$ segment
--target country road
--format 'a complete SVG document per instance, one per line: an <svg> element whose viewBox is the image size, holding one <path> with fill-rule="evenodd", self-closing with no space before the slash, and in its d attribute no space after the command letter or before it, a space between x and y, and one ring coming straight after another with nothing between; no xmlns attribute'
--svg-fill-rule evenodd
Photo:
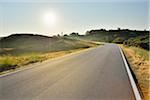
<svg viewBox="0 0 150 100"><path fill-rule="evenodd" d="M47 61L39 64L35 64L32 68L11 74L6 76L0 77L0 100L135 100L135 99L124 64L118 46L114 44L106 44L106 45L92 49L87 50L83 52L66 56L56 59Z"/></svg>

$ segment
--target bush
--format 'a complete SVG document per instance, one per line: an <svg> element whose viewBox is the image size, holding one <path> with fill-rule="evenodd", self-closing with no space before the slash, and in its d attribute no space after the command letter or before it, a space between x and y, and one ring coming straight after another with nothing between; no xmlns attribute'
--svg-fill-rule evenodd
<svg viewBox="0 0 150 100"><path fill-rule="evenodd" d="M17 65L16 59L8 56L5 57L0 59L0 72L11 69L15 69Z"/></svg>
<svg viewBox="0 0 150 100"><path fill-rule="evenodd" d="M130 46L140 47L144 49L149 50L149 36L139 36L141 37L131 38L123 42L125 43L122 44Z"/></svg>
<svg viewBox="0 0 150 100"><path fill-rule="evenodd" d="M116 43L123 44L124 40L123 38L119 37L118 37L111 42Z"/></svg>

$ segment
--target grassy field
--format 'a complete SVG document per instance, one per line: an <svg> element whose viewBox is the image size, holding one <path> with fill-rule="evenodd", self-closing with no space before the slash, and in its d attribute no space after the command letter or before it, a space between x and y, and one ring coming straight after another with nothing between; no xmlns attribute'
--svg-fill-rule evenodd
<svg viewBox="0 0 150 100"><path fill-rule="evenodd" d="M122 47L129 62L131 66L131 67L135 74L137 79L142 92L145 100L149 100L150 96L149 92L150 94L149 84L150 82L149 77L150 79L149 75L150 77L149 68L150 64L149 60L149 56L150 52L146 50L136 47L132 47L124 46L122 44Z"/></svg>

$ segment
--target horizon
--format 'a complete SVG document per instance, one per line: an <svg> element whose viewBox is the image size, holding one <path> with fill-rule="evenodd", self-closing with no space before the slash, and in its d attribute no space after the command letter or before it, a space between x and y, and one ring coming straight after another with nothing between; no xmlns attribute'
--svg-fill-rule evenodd
<svg viewBox="0 0 150 100"><path fill-rule="evenodd" d="M61 36L62 35L70 35L72 33L77 33L80 35L86 35L86 32L89 31L94 30L98 30L104 29L106 32L107 31L114 30L118 30L118 28L119 28L121 32L123 30L136 31L144 31L142 32L147 31L148 32L150 30L145 29L141 30L135 29L134 30L130 29L125 29L118 27L117 29L107 29L101 28L97 29L93 29L87 30L84 34L80 34L79 32L73 32L66 34L58 33L60 34L50 35L46 34L48 35L40 33L30 33L32 32L28 33L23 32L21 33L13 33L6 36L0 36L0 38L3 37L7 37L12 35L21 34L27 34L31 35L29 34L34 35L39 35L51 37L59 35Z"/></svg>
<svg viewBox="0 0 150 100"><path fill-rule="evenodd" d="M99 0L94 0L93 2L90 0L87 2L84 0L81 2L73 0L69 1L67 0L63 0L59 1L59 0L49 2L45 0L43 2L39 0L36 2L29 2L30 0L26 2L24 2L21 0L14 0L10 2L9 0L5 0L0 2L0 14L3 16L0 16L0 37L7 36L11 34L18 33L37 33L42 35L51 36L63 33L65 34L69 34L73 32L77 32L80 34L85 34L86 31L96 29L100 29L102 28L107 30L110 29L115 29L119 28L123 29L140 30L148 30L149 21L148 16L150 16L148 12L148 1L146 0L141 1L139 0L133 0L129 1L129 0L125 1L121 0L114 0L110 2L109 0L103 1L105 0L97 1Z"/></svg>

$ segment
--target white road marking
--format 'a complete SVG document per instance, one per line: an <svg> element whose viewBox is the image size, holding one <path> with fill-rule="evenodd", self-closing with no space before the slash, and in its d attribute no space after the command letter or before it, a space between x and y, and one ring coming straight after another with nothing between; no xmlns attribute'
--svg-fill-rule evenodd
<svg viewBox="0 0 150 100"><path fill-rule="evenodd" d="M132 88L135 96L136 100L142 100L141 96L139 92L136 84L134 80L128 65L124 55L121 48L119 46L119 49L121 53L121 55L123 59L125 66L127 72L129 77Z"/></svg>

